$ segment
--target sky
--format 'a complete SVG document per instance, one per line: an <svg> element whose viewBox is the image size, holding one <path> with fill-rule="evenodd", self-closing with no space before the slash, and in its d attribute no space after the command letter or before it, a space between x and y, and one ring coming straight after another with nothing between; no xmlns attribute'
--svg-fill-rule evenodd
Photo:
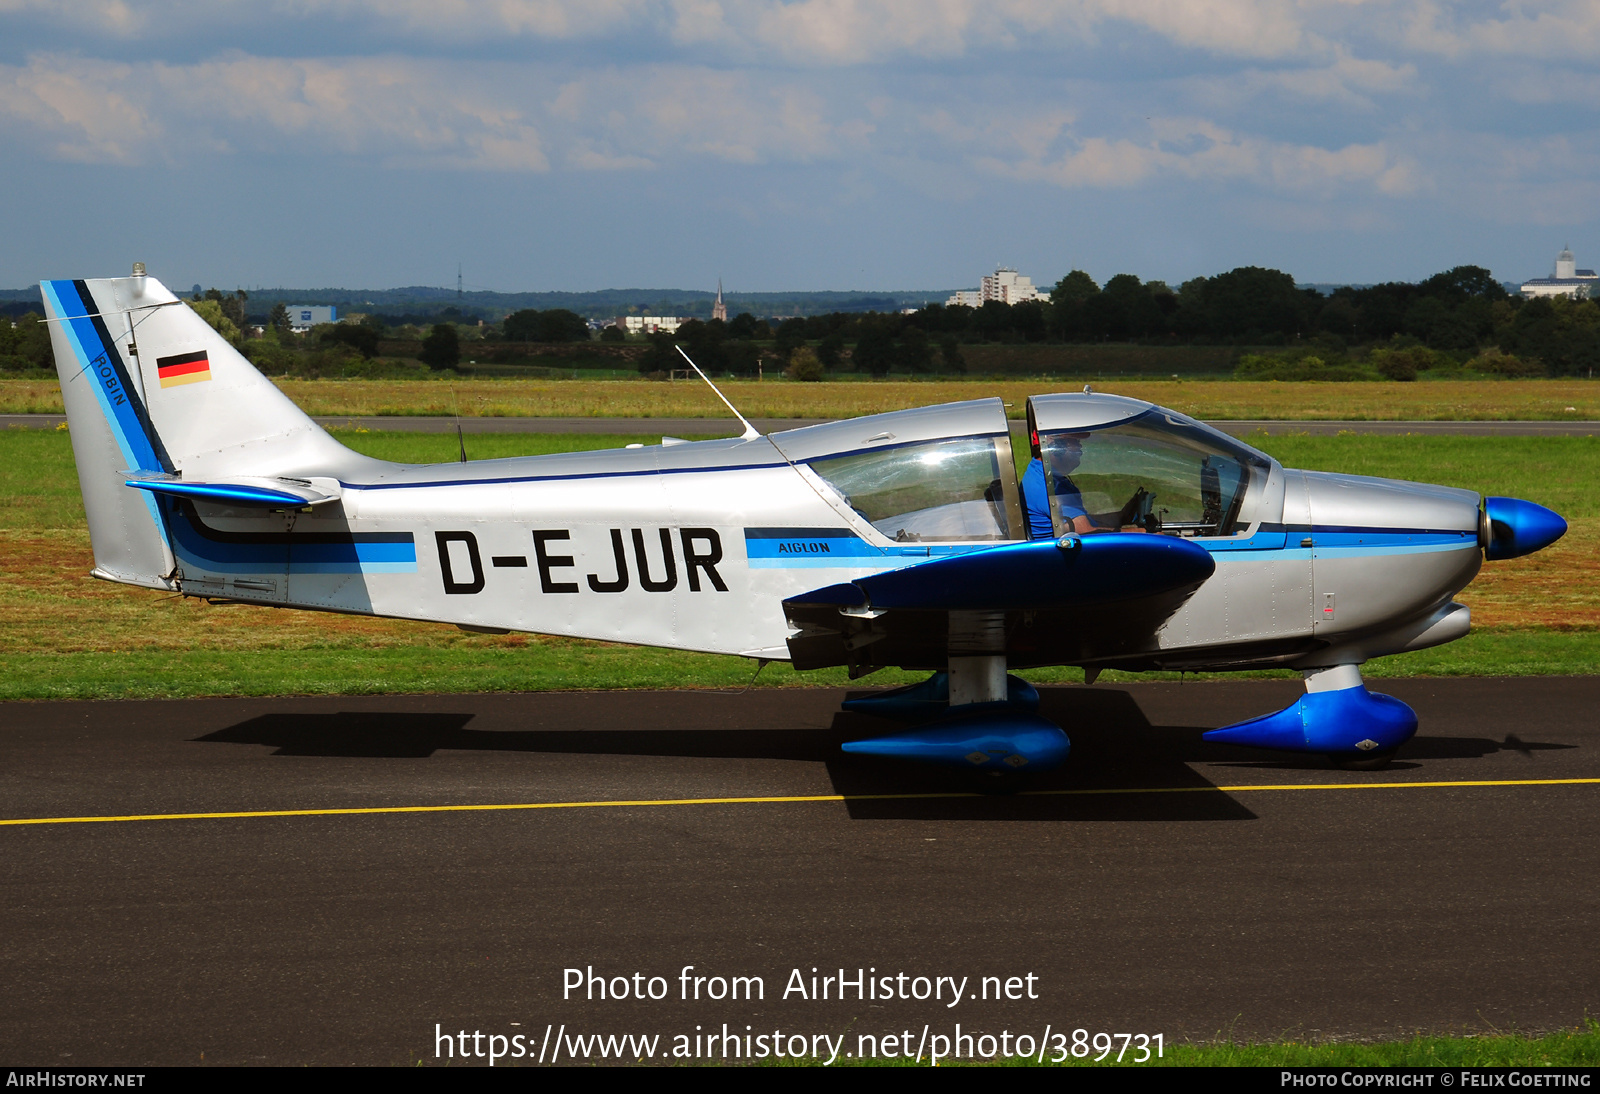
<svg viewBox="0 0 1600 1094"><path fill-rule="evenodd" d="M47 277L123 276L136 259L172 285L382 287L455 284L506 291L729 287L737 291L972 289L1001 263L1047 285L1076 267L1102 282L1119 272L1173 283L1249 264L1286 270L1303 282L1414 281L1463 263L1487 266L1502 281L1549 275L1557 250L1570 243L1581 266L1600 266L1600 0L1442 3L1418 0L228 0L0 0L0 286L20 287Z"/></svg>

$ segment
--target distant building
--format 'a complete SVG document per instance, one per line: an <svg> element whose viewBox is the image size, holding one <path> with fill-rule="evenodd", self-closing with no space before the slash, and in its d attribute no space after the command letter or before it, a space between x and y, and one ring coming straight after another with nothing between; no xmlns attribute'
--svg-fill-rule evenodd
<svg viewBox="0 0 1600 1094"><path fill-rule="evenodd" d="M994 274L983 278L980 291L983 301L993 300L1010 305L1040 299L1041 295L1034 286L1030 278L1019 274L1013 269L1001 267Z"/></svg>
<svg viewBox="0 0 1600 1094"><path fill-rule="evenodd" d="M680 317L655 316L622 316L615 319L612 324L627 334L675 333L683 321Z"/></svg>
<svg viewBox="0 0 1600 1094"><path fill-rule="evenodd" d="M1580 299L1589 299L1600 278L1593 269L1576 269L1574 254L1569 248L1564 248L1557 257L1552 277L1532 279L1521 284L1521 293L1526 298L1564 296Z"/></svg>
<svg viewBox="0 0 1600 1094"><path fill-rule="evenodd" d="M310 306L288 305L287 309L291 330L295 333L303 333L318 325L338 322L337 306Z"/></svg>
<svg viewBox="0 0 1600 1094"><path fill-rule="evenodd" d="M727 321L727 313L726 306L723 300L722 285L719 277L717 295L713 305L711 319L716 320Z"/></svg>
<svg viewBox="0 0 1600 1094"><path fill-rule="evenodd" d="M947 299L946 306L956 306L979 307L991 300L1008 305L1044 299L1046 295L1039 292L1029 277L1020 274L1014 269L999 266L993 275L983 276L980 289L959 291Z"/></svg>

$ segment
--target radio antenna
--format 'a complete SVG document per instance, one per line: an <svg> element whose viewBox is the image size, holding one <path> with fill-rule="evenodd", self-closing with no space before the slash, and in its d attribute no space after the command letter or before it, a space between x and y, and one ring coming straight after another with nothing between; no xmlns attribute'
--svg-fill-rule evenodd
<svg viewBox="0 0 1600 1094"><path fill-rule="evenodd" d="M458 403L452 382L450 388L456 431L458 435L459 460L462 464L468 462L465 450Z"/></svg>
<svg viewBox="0 0 1600 1094"><path fill-rule="evenodd" d="M674 347L695 372L713 391L741 423L744 427L744 432L741 436L740 440L751 440L760 438L761 434L743 416L679 345Z"/></svg>

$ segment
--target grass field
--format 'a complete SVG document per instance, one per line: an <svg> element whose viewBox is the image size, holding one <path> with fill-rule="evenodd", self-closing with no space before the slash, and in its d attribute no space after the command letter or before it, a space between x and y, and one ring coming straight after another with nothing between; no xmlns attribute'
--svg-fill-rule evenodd
<svg viewBox="0 0 1600 1094"><path fill-rule="evenodd" d="M1385 383L1287 383L1216 381L1130 381L1096 388L1155 402L1206 420L1600 420L1600 385L1585 380ZM310 414L331 416L428 415L567 417L726 417L726 410L700 382L463 380L399 381L284 381L279 386ZM734 404L749 418L839 418L952 401L1000 396L1013 417L1021 417L1027 396L1064 389L1060 382L976 378L960 381L844 381L807 384L776 380L719 382ZM51 380L0 380L0 413L62 413L59 386Z"/></svg>
<svg viewBox="0 0 1600 1094"><path fill-rule="evenodd" d="M747 685L753 665L736 659L525 635L475 636L445 625L218 605L94 581L82 506L67 433L12 430L0 434L0 613L0 698L95 698L232 694L424 692ZM1460 643L1370 663L1369 676L1589 673L1600 655L1600 438L1330 437L1287 435L1254 440L1290 466L1404 476L1538 501L1566 514L1573 528L1561 542L1531 558L1490 565L1460 599L1473 609L1475 631ZM485 435L469 438L473 458L609 447L655 436ZM369 455L409 462L450 460L457 440L451 435L343 432L340 439ZM774 664L761 673L758 686L845 684L843 670L801 674ZM1038 683L1080 681L1078 669L1029 672ZM867 681L882 685L915 677L888 670Z"/></svg>
<svg viewBox="0 0 1600 1094"><path fill-rule="evenodd" d="M1121 1063L1116 1058L1119 1040L1103 1061L1093 1058L1100 1054L1091 1045L1088 1056L1057 1061L1049 1054L1045 1063L1071 1067L1118 1067L1130 1070L1152 1067L1359 1068L1390 1067L1478 1068L1489 1067L1591 1067L1600 1062L1600 1025L1590 1019L1580 1028L1538 1036L1508 1034L1463 1037L1419 1036L1403 1040L1372 1043L1314 1043L1290 1040L1266 1044L1227 1043L1163 1045L1163 1055L1139 1065L1129 1062L1136 1053L1128 1051ZM852 1059L835 1061L831 1066L930 1066L930 1061L904 1057L893 1060ZM1014 1057L989 1061L941 1061L940 1066L1037 1066L1035 1059ZM822 1066L819 1060L805 1058L794 1062L772 1062L766 1066Z"/></svg>

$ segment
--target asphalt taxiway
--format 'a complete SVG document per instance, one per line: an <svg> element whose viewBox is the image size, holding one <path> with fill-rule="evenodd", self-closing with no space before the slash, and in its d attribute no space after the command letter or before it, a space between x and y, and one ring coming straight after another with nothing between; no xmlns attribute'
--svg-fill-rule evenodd
<svg viewBox="0 0 1600 1094"><path fill-rule="evenodd" d="M1412 1032L1558 1029L1600 1011L1600 860L1593 827L1600 795L1600 678L1383 681L1379 686L1416 707L1423 729L1390 769L1370 774L1202 743L1201 731L1283 706L1300 691L1292 680L1045 688L1045 711L1074 737L1072 760L1019 796L968 795L960 778L843 755L838 743L885 727L838 711L838 690L284 698L0 704L1 1044L8 1065L438 1062L437 1030L550 1039L547 1026L570 1035L715 1031L857 1034L1074 1030L1163 1034L1167 1042L1233 1037L1390 1037ZM808 991L816 974L969 978L969 991L1030 975L1035 998L930 1000L783 997L797 969ZM562 998L567 968L662 983L662 1000ZM682 967L702 977L762 977L764 999L680 1000Z"/></svg>

